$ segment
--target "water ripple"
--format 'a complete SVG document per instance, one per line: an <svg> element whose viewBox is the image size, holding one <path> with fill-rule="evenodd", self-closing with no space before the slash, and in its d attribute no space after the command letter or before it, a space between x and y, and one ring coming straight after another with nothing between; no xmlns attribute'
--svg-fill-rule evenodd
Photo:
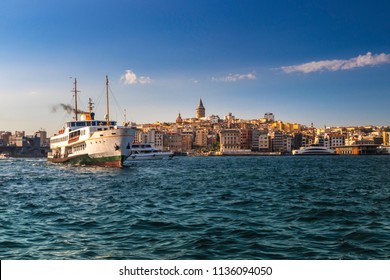
<svg viewBox="0 0 390 280"><path fill-rule="evenodd" d="M390 157L339 157L325 158L311 157L306 158L286 157L180 157L167 161L134 162L124 169L71 166L50 164L43 160L0 160L0 258L5 259L390 259L390 209L390 178L388 171Z"/></svg>

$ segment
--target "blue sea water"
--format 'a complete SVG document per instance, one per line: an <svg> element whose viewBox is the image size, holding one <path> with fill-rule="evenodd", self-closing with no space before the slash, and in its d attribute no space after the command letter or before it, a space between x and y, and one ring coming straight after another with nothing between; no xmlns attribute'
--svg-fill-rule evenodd
<svg viewBox="0 0 390 280"><path fill-rule="evenodd" d="M280 157L176 157L171 160L132 162L124 169L58 165L35 159L12 159L0 160L0 259L390 259L390 156Z"/></svg>

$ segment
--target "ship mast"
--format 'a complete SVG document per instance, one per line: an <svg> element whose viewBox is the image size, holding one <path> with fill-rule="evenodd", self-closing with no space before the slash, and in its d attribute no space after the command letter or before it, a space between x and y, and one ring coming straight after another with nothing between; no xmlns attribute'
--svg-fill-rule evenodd
<svg viewBox="0 0 390 280"><path fill-rule="evenodd" d="M106 77L106 117L107 125L109 125L110 118L109 115L109 92L108 94L109 88L109 82L107 74Z"/></svg>
<svg viewBox="0 0 390 280"><path fill-rule="evenodd" d="M95 103L93 103L91 98L89 98L88 106L89 112L90 113L92 113L93 109L93 104Z"/></svg>
<svg viewBox="0 0 390 280"><path fill-rule="evenodd" d="M77 89L77 80L75 77L74 82L74 90L75 106L75 119L77 122L78 118L78 113L77 98L77 94L79 91Z"/></svg>

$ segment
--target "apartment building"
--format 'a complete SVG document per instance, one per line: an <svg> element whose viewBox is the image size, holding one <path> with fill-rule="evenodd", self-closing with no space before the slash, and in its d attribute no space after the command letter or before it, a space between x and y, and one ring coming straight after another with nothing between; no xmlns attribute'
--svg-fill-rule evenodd
<svg viewBox="0 0 390 280"><path fill-rule="evenodd" d="M240 148L241 140L240 142L241 134L239 129L225 129L220 131L220 150L222 151L235 150L239 150Z"/></svg>

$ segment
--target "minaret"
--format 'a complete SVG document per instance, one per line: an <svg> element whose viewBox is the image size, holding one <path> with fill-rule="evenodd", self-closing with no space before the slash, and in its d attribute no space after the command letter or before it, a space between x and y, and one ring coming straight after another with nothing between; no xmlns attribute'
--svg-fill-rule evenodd
<svg viewBox="0 0 390 280"><path fill-rule="evenodd" d="M176 119L176 123L181 124L182 122L181 114L179 113L177 118Z"/></svg>
<svg viewBox="0 0 390 280"><path fill-rule="evenodd" d="M198 106L196 109L196 117L197 119L204 118L205 116L205 109L202 102L202 99L200 99Z"/></svg>

